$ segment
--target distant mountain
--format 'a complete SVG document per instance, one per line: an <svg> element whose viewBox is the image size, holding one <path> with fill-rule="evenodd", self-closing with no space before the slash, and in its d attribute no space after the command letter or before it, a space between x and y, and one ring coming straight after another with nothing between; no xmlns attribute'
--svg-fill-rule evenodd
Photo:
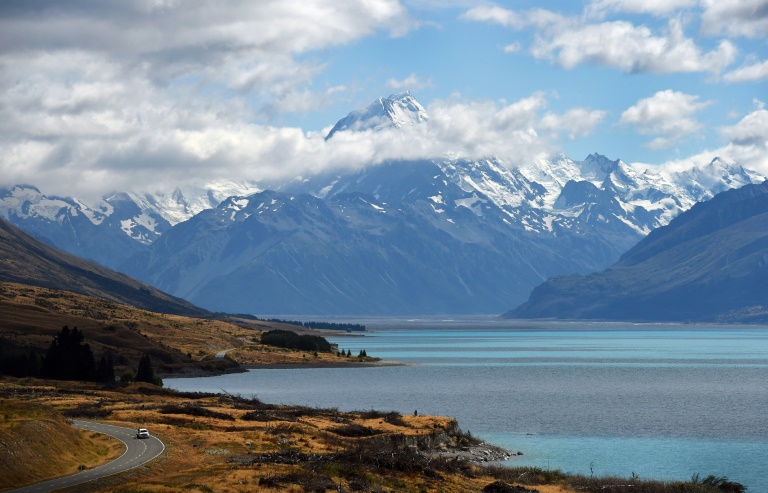
<svg viewBox="0 0 768 493"><path fill-rule="evenodd" d="M222 182L197 189L163 194L113 194L91 208L79 199L48 197L28 185L0 191L0 214L44 241L72 253L124 271L155 286L214 310L245 312L297 314L374 314L497 313L526 300L531 289L553 275L594 272L610 265L639 240L696 203L728 189L763 181L763 175L718 158L703 166L673 174L639 170L623 162L594 153L581 162L560 154L514 167L500 158L393 161L340 173L327 172L282 183L264 184ZM428 114L409 92L379 99L341 119L327 135L330 142L352 132L374 132L430 124Z"/></svg>
<svg viewBox="0 0 768 493"><path fill-rule="evenodd" d="M655 230L621 257L620 261L606 270L586 276L570 276L551 279L534 289L528 301L505 315L512 318L538 318L542 317L656 321L713 321L768 322L768 182L719 193L711 200L696 205L673 220L669 225Z"/></svg>
<svg viewBox="0 0 768 493"><path fill-rule="evenodd" d="M36 187L29 185L19 185L6 189L0 189L0 216L43 242L77 256L114 268L136 253L142 250L174 225L191 217L195 214L215 206L228 196L259 191L252 184L223 181L192 191L192 198L187 199L178 187L170 194L150 193L114 193L91 205L80 199L45 195Z"/></svg>
<svg viewBox="0 0 768 493"><path fill-rule="evenodd" d="M94 296L137 307L158 312L191 315L205 315L205 311L185 301L166 294L127 276L57 250L42 243L0 218L0 281L33 285L53 289L59 289Z"/></svg>
<svg viewBox="0 0 768 493"><path fill-rule="evenodd" d="M507 214L477 192L467 193L449 182L445 183L438 167L429 161L382 165L349 179L358 186L321 199L307 194L293 195L277 192L264 192L247 197L235 197L173 228L148 249L122 266L123 270L154 285L213 310L258 313L319 314L376 314L491 313L511 297L522 299L546 273L576 270L584 272L593 270L595 256L605 262L619 253L608 247L612 242L589 235L541 236L507 220ZM370 184L380 188L378 197L364 191Z"/></svg>

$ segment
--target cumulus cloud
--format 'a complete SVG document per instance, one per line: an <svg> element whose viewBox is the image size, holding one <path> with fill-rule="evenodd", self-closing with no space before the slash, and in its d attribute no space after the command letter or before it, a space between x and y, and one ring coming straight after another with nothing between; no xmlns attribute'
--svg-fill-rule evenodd
<svg viewBox="0 0 768 493"><path fill-rule="evenodd" d="M555 132L558 137L560 132L565 132L570 140L589 135L593 132L596 126L602 122L607 114L607 111L597 110L592 110L582 107L569 109L566 113L559 115L552 113L545 114L541 122L541 127Z"/></svg>
<svg viewBox="0 0 768 493"><path fill-rule="evenodd" d="M460 16L466 20L493 23L519 30L531 27L535 27L541 29L567 24L572 21L566 16L544 9L533 9L525 11L516 11L493 5L485 5L476 7L470 9Z"/></svg>
<svg viewBox="0 0 768 493"><path fill-rule="evenodd" d="M762 150L763 152L768 151L768 110L761 107L747 115L735 125L720 128L720 131L723 136L729 139L732 145L747 147L752 147Z"/></svg>
<svg viewBox="0 0 768 493"><path fill-rule="evenodd" d="M568 17L542 9L519 12L496 6L482 6L470 9L461 16L468 20L495 23L518 30L536 28L535 41L530 52L535 58L552 60L567 69L586 64L611 66L628 73L642 72L665 73L694 72L720 73L735 60L738 50L732 42L723 39L713 50L704 51L690 38L685 35L682 20L673 17L664 31L658 33L646 26L634 24L625 20L593 23L581 17ZM641 12L661 13L692 3L682 0L676 2L620 0L605 0L592 4L591 8L600 11L607 9L617 9Z"/></svg>
<svg viewBox="0 0 768 493"><path fill-rule="evenodd" d="M292 162L311 158L313 141L298 129L282 129L254 124L281 112L314 110L339 93L339 88L313 89L313 82L326 68L312 54L384 31L396 36L414 25L399 0L365 0L342 2L319 0L232 0L104 2L99 0L74 0L65 4L52 0L13 2L0 6L0 186L21 182L52 185L58 193L88 192L95 189L153 186L164 180L170 184L194 178L202 180L224 176L250 178L275 171L281 158Z"/></svg>
<svg viewBox="0 0 768 493"><path fill-rule="evenodd" d="M130 75L139 74L161 87L184 78L194 78L203 84L218 84L243 92L285 94L306 83L323 70L323 66L310 60L298 61L297 56L350 42L380 30L395 33L412 24L403 6L396 0L377 0L334 3L322 0L269 0L257 2L242 0L183 2L100 2L92 0L78 0L67 3L64 9L59 2L42 0L38 2L26 2L0 10L0 57L33 57L75 52L104 57Z"/></svg>
<svg viewBox="0 0 768 493"><path fill-rule="evenodd" d="M726 34L731 36L753 38L765 38L768 34L768 3L764 0L703 0L704 11L702 15L702 31L707 34L712 35Z"/></svg>
<svg viewBox="0 0 768 493"><path fill-rule="evenodd" d="M512 10L493 5L484 5L476 7L470 9L461 16L464 19L474 21L489 22L517 29L522 29L526 27L528 23L524 15Z"/></svg>
<svg viewBox="0 0 768 493"><path fill-rule="evenodd" d="M537 93L510 103L502 101L464 101L458 97L436 101L427 106L430 123L380 131L339 132L326 142L323 133L308 133L296 128L264 126L228 116L245 110L233 103L231 113L211 114L203 102L186 101L184 113L180 113L167 103L140 104L124 114L102 116L109 123L97 128L80 128L81 124L101 114L86 112L50 122L44 138L16 140L14 144L0 146L0 172L5 184L32 182L50 192L85 196L117 189L152 190L202 183L223 177L270 181L332 169L350 169L391 159L441 158L446 156L474 158L496 155L511 163L520 163L557 151L556 137L562 132L574 138L589 134L605 115L603 111L578 108L560 114L547 110L548 103L544 93ZM21 132L39 131L35 124Z"/></svg>
<svg viewBox="0 0 768 493"><path fill-rule="evenodd" d="M768 60L765 61L754 63L729 72L724 75L723 78L726 82L732 83L745 82L754 82L768 79Z"/></svg>
<svg viewBox="0 0 768 493"><path fill-rule="evenodd" d="M692 39L685 36L680 19L672 19L665 33L658 35L646 26L637 26L627 21L617 21L575 26L570 29L554 31L538 37L532 51L535 58L554 59L564 68L571 68L588 63L614 67L628 73L645 72L661 73L698 72L719 73L734 61L738 49L728 40L720 42L716 49L704 53Z"/></svg>
<svg viewBox="0 0 768 493"><path fill-rule="evenodd" d="M431 79L423 80L414 73L401 80L393 78L388 79L387 84L388 87L394 90L402 90L406 89L411 90L417 90L425 88L433 87L433 83Z"/></svg>
<svg viewBox="0 0 768 493"><path fill-rule="evenodd" d="M747 115L735 125L720 127L720 134L726 141L725 145L710 150L706 150L686 158L672 160L662 164L660 168L672 171L678 171L707 164L717 157L724 159L729 162L737 163L745 167L768 175L768 110L760 107Z"/></svg>
<svg viewBox="0 0 768 493"><path fill-rule="evenodd" d="M624 12L636 14L646 13L660 16L667 15L679 9L691 7L698 5L698 0L594 0L586 6L586 12L590 15L601 17L609 13L618 12Z"/></svg>
<svg viewBox="0 0 768 493"><path fill-rule="evenodd" d="M699 102L699 97L671 90L660 91L648 98L642 99L622 113L620 123L636 126L641 134L648 135L659 135L647 145L652 149L659 149L667 147L701 128L701 124L693 117L695 113L710 105L712 101Z"/></svg>

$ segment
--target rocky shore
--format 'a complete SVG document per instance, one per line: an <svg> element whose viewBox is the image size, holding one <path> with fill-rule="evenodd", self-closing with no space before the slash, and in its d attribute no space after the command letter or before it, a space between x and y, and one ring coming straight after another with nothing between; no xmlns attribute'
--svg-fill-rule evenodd
<svg viewBox="0 0 768 493"><path fill-rule="evenodd" d="M521 452L515 453L494 445L481 442L481 443L469 446L453 447L442 445L438 446L436 450L429 451L427 455L449 460L465 460L473 463L480 464L491 462L505 461L522 454Z"/></svg>

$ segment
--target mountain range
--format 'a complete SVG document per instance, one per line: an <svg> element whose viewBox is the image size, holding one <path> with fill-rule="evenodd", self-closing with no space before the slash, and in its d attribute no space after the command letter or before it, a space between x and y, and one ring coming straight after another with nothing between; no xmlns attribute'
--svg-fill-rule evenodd
<svg viewBox="0 0 768 493"><path fill-rule="evenodd" d="M690 207L722 191L764 181L763 175L721 159L677 173L657 173L594 154L579 162L561 154L515 166L498 158L391 161L340 174L331 173L275 184L253 183L222 182L183 193L116 193L89 207L80 199L49 197L29 185L0 190L0 215L50 244L117 269L206 308L219 311L296 314L417 314L500 313L526 300L532 288L553 275L585 274L607 267L642 238ZM331 142L338 133L394 128L404 132L415 125L429 125L429 115L409 92L380 99L340 120L326 136Z"/></svg>
<svg viewBox="0 0 768 493"><path fill-rule="evenodd" d="M622 256L620 260L608 269L585 276L574 275L554 278L535 288L527 302L506 314L510 318L537 318L541 317L657 321L708 321L764 323L768 320L768 182L721 193L709 201L697 204L676 218L668 225L655 230Z"/></svg>

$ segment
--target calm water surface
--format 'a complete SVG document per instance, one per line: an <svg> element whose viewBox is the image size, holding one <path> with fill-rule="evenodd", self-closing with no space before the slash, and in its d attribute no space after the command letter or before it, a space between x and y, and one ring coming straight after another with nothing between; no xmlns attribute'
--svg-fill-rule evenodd
<svg viewBox="0 0 768 493"><path fill-rule="evenodd" d="M558 468L568 472L629 475L633 472L645 478L689 479L693 473L723 475L748 486L750 492L768 493L768 328L664 325L592 324L497 322L489 320L432 321L368 320L376 331L364 337L339 337L331 340L355 354L364 347L369 354L414 365L374 368L252 370L246 373L194 379L165 379L168 388L254 395L267 402L339 408L343 410L377 409L454 416L463 428L489 441L526 455L514 460L515 464Z"/></svg>

